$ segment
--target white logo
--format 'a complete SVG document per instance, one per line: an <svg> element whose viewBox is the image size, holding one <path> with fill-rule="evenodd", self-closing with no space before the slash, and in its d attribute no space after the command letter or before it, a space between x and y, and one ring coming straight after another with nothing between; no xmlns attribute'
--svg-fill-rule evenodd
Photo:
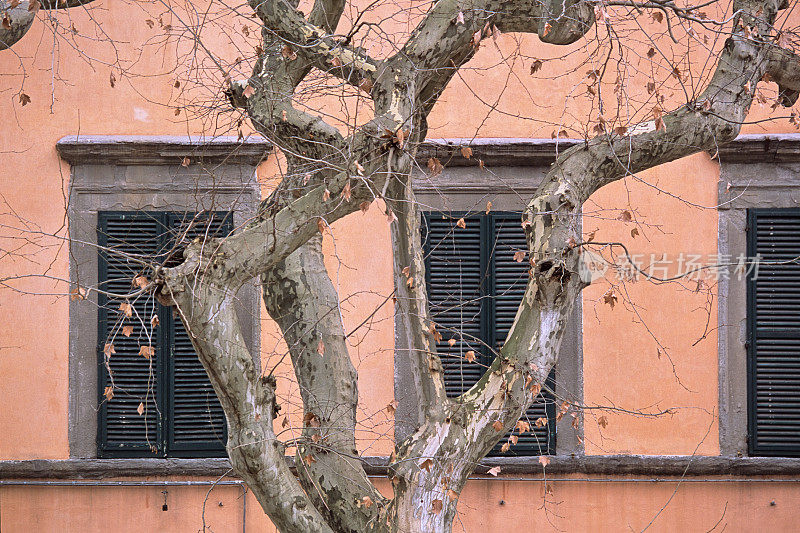
<svg viewBox="0 0 800 533"><path fill-rule="evenodd" d="M599 254L588 249L584 248L581 254L581 259L578 264L580 279L586 283L591 283L599 279L604 277L609 268L609 263Z"/></svg>

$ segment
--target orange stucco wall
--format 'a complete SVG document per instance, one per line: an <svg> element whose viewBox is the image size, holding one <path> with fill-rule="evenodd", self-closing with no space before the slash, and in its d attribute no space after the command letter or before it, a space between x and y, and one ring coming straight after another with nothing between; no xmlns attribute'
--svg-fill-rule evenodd
<svg viewBox="0 0 800 533"><path fill-rule="evenodd" d="M718 454L716 310L707 293L673 285L629 284L614 309L602 302L609 285L599 281L582 295L585 403L633 410L673 409L671 414L655 418L623 413L588 411L585 422L586 453ZM0 145L0 223L20 227L19 214L29 226L63 236L69 167L58 159L54 146L66 134L198 134L209 131L209 124L173 114L180 94L171 71L179 54L172 46L146 53L134 68L153 77L128 79L118 73L115 88L108 83L110 70L97 63L91 66L66 45L52 59L48 34L40 23L14 48L25 67L25 77L15 54L0 54L2 77ZM521 525L572 531L642 530L675 493L651 531L705 531L727 523L727 531L789 531L794 523L800 495L794 482L688 481L647 482L626 480L594 481L576 479L549 482L550 492L538 481L472 480L462 496L456 531L504 531ZM67 428L68 306L64 284L39 278L12 281L19 292L0 290L0 459L68 459ZM717 250L716 190L720 164L703 153L603 188L587 204L582 227L601 241L622 241L635 253L712 254ZM0 487L0 530L4 532L49 531L197 531L200 527L200 510L207 488L168 487L169 511L162 511L162 488ZM500 114L486 119L488 101L507 111L525 107L527 113L542 117L562 113L549 94L570 95L576 82L567 76L545 81L516 76L489 76L482 70L513 49L534 57L564 53L531 40L502 35L497 46L485 45L460 78L455 79L431 117L429 137L549 137L552 129ZM333 282L340 290L346 332L361 324L391 292L389 235L385 216L375 204L367 214L357 213L335 224L324 242ZM391 303L385 304L350 340L361 393L359 447L367 455L387 455L392 450L392 420L384 408L393 398L393 330ZM26 256L0 259L0 277L47 273L55 278L67 278L69 260L63 241L39 238L22 246ZM105 33L138 46L157 33L144 22L150 17L139 5L123 3L95 12ZM205 516L215 531L241 531L243 500L237 487L217 487L209 499ZM265 367L278 364L279 385L290 411L300 402L286 362L278 363L285 351L274 325L262 317L262 360ZM247 495L247 531L273 531L252 497ZM273 159L258 169L265 193L274 185L279 166ZM578 68L580 43L560 62L546 63L546 68ZM749 133L789 131L786 121L747 126ZM81 32L93 27L84 14L73 12L73 22ZM573 115L588 114L588 102L575 97ZM109 59L112 52L106 45L91 50L94 59ZM31 104L21 107L15 93L18 88L31 97ZM624 210L632 212L638 225L617 219ZM754 109L756 118L768 114L768 105ZM636 311L621 300L634 301Z"/></svg>
<svg viewBox="0 0 800 533"><path fill-rule="evenodd" d="M740 481L722 478L700 481L670 479L658 481L638 478L619 478L601 482L577 478L560 478L546 482L522 480L473 480L466 486L459 503L459 514L452 529L456 533L500 532L523 530L584 532L593 533L628 531L681 532L708 531L748 532L755 531L795 531L800 495L795 480L766 482L762 480ZM0 488L3 533L53 532L72 533L111 531L115 533L138 533L144 531L202 531L203 504L208 487L105 487L101 488L39 487L9 488ZM274 533L275 529L264 516L251 494L244 496L238 487L215 487L205 503L205 524L216 533L241 533L243 521L247 533ZM163 511L163 489L167 491L168 511ZM386 489L387 481L375 480L381 490Z"/></svg>

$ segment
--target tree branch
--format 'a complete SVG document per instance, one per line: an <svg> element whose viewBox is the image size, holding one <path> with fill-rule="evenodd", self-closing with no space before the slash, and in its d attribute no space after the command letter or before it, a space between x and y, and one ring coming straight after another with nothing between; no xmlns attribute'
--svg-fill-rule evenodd
<svg viewBox="0 0 800 533"><path fill-rule="evenodd" d="M8 7L4 5L2 9L2 26L0 26L0 50L5 50L10 48L26 34L35 19L35 12L28 9L29 5L29 1L23 1L16 7L8 9Z"/></svg>
<svg viewBox="0 0 800 533"><path fill-rule="evenodd" d="M594 10L594 4L585 0L527 0L523 2L506 0L501 2L497 9L499 13L496 24L501 31L506 32L536 33L541 41L549 44L566 45L573 43L585 35L593 25L595 21Z"/></svg>
<svg viewBox="0 0 800 533"><path fill-rule="evenodd" d="M765 72L770 45L746 37L745 28L758 28L761 35L768 35L778 10L778 1L755 2L738 0L734 7L739 13L709 85L698 99L664 116L663 124L657 119L634 127L630 136L603 135L569 149L558 158L526 210L523 224L535 268L513 326L498 358L478 385L465 395L464 402L474 398L483 409L470 418L472 424L483 425L482 436L490 441L498 438L479 420L496 405L498 393L514 399L514 408L498 417L505 431L516 422L517 405L526 408L533 396L521 386L528 371L540 385L555 363L567 317L575 299L584 285L578 270L578 250L570 246L570 238L575 238L576 221L580 215L580 207L591 194L603 186L628 175L705 150L710 150L735 138L752 102L755 87Z"/></svg>
<svg viewBox="0 0 800 533"><path fill-rule="evenodd" d="M297 448L297 470L306 492L319 509L339 531L367 531L369 523L376 520L379 510L386 506L383 496L373 487L357 457L355 442L356 411L358 402L357 375L350 358L339 311L339 298L326 270L322 253L322 237L315 236L262 277L265 308L281 328L290 353L305 410L303 441ZM364 505L365 498L375 505Z"/></svg>
<svg viewBox="0 0 800 533"><path fill-rule="evenodd" d="M429 313L425 275L425 269L419 225L421 216L412 190L410 175L396 172L387 191L387 200L398 221L391 226L393 257L393 274L396 300L395 315L395 337L397 354L406 359L413 376L416 392L417 423L414 430L428 421L443 419L449 401L445 392L442 363L436 352Z"/></svg>
<svg viewBox="0 0 800 533"><path fill-rule="evenodd" d="M224 410L229 428L227 450L236 472L243 477L272 521L281 531L301 533L309 532L332 533L332 529L312 504L289 468L284 455L284 447L276 438L272 425L276 414L275 379L261 378L245 345L234 310L233 299L235 292L212 282L202 270L198 270L191 286L169 284L166 288L190 334L193 345L208 375Z"/></svg>
<svg viewBox="0 0 800 533"><path fill-rule="evenodd" d="M791 107L797 100L800 93L800 58L793 52L789 50L775 46L769 49L768 60L767 73L772 80L778 85L781 99L781 104L786 107Z"/></svg>
<svg viewBox="0 0 800 533"><path fill-rule="evenodd" d="M64 9L82 6L90 3L95 0L39 0L33 4L28 0L22 0L16 7L11 7L13 4L7 0L1 0L0 5L0 13L2 17L2 24L0 28L0 51L10 48L24 36L30 28L38 10L42 8L49 10Z"/></svg>
<svg viewBox="0 0 800 533"><path fill-rule="evenodd" d="M287 3L279 0L248 0L250 5L258 15L268 32L272 32L289 47L286 54L290 60L292 53L303 56L314 67L334 75L355 86L363 85L364 80L374 80L379 63L362 51L344 45L323 29L305 20L301 14ZM324 8L320 7L317 11L319 19L324 18L321 12Z"/></svg>

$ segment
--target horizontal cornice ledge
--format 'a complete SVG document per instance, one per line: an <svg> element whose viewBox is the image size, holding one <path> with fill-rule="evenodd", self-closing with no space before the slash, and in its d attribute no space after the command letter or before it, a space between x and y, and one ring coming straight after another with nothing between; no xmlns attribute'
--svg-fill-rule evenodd
<svg viewBox="0 0 800 533"><path fill-rule="evenodd" d="M479 166L481 162L487 166L548 166L554 162L557 155L567 149L584 141L573 139L502 138L453 138L449 139L428 139L418 148L416 160L424 168L430 158L436 158L446 167ZM463 147L469 147L472 151L469 159L462 154Z"/></svg>
<svg viewBox="0 0 800 533"><path fill-rule="evenodd" d="M544 470L537 457L491 457L483 459L474 472L475 476L485 476L491 468L499 466L501 479L503 475L521 475L539 477L543 475L565 474L622 476L800 476L800 458L769 457L678 456L603 455L599 456L549 456L549 463ZM0 479L101 479L125 477L195 476L221 476L230 472L231 465L228 459L84 459L0 461ZM362 462L368 475L389 475L388 457L363 457ZM286 461L293 465L294 459L288 456Z"/></svg>
<svg viewBox="0 0 800 533"><path fill-rule="evenodd" d="M262 139L241 139L225 136L206 139L197 137L177 136L71 135L61 138L56 145L59 155L70 164L171 165L180 164L185 156L205 163L258 164L272 151L272 144ZM418 149L416 160L423 168L431 157L435 157L446 167L478 166L480 162L488 166L550 166L560 152L585 141L574 139L488 138L427 139ZM800 133L786 134L759 134L741 135L735 140L719 148L717 156L724 163L790 162L800 160ZM473 151L469 159L463 156L461 149L468 146Z"/></svg>
<svg viewBox="0 0 800 533"><path fill-rule="evenodd" d="M453 138L451 139L429 139L419 147L417 158L418 163L424 167L430 157L436 157L445 167L478 166L480 160L487 166L550 166L559 154L571 147L586 142L578 139L481 138ZM800 132L788 134L751 134L741 135L733 141L718 148L718 153L711 151L710 155L715 156L723 163L800 162ZM471 158L465 158L461 151L462 147L470 147L472 151Z"/></svg>
<svg viewBox="0 0 800 533"><path fill-rule="evenodd" d="M753 134L741 135L731 142L722 146L718 150L718 158L723 165L727 163L758 163L781 162L800 162L800 133L792 133L790 134ZM715 156L714 151L710 151L711 155Z"/></svg>
<svg viewBox="0 0 800 533"><path fill-rule="evenodd" d="M70 135L62 138L55 144L60 157L72 165L180 165L187 156L192 163L246 165L254 166L263 161L272 149L272 144L262 139L240 139L230 136L207 138L183 136Z"/></svg>

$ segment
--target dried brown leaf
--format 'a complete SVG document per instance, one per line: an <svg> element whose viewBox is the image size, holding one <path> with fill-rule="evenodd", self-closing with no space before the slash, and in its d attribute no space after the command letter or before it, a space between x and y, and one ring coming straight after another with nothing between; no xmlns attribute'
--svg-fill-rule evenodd
<svg viewBox="0 0 800 533"><path fill-rule="evenodd" d="M618 300L618 298L613 289L609 289L603 296L604 303L608 304L613 309Z"/></svg>
<svg viewBox="0 0 800 533"><path fill-rule="evenodd" d="M434 157L430 157L427 162L427 167L430 172L430 176L433 177L438 176L442 172L444 167L439 159Z"/></svg>
<svg viewBox="0 0 800 533"><path fill-rule="evenodd" d="M297 54L290 46L286 45L281 49L281 55L286 59L291 61L297 59ZM341 64L339 61L339 65L334 64L334 66L340 66ZM338 58L333 58L336 59L338 62Z"/></svg>
<svg viewBox="0 0 800 533"><path fill-rule="evenodd" d="M147 345L145 346L141 346L140 349L139 354L147 359L151 359L155 354L155 349L153 346Z"/></svg>

